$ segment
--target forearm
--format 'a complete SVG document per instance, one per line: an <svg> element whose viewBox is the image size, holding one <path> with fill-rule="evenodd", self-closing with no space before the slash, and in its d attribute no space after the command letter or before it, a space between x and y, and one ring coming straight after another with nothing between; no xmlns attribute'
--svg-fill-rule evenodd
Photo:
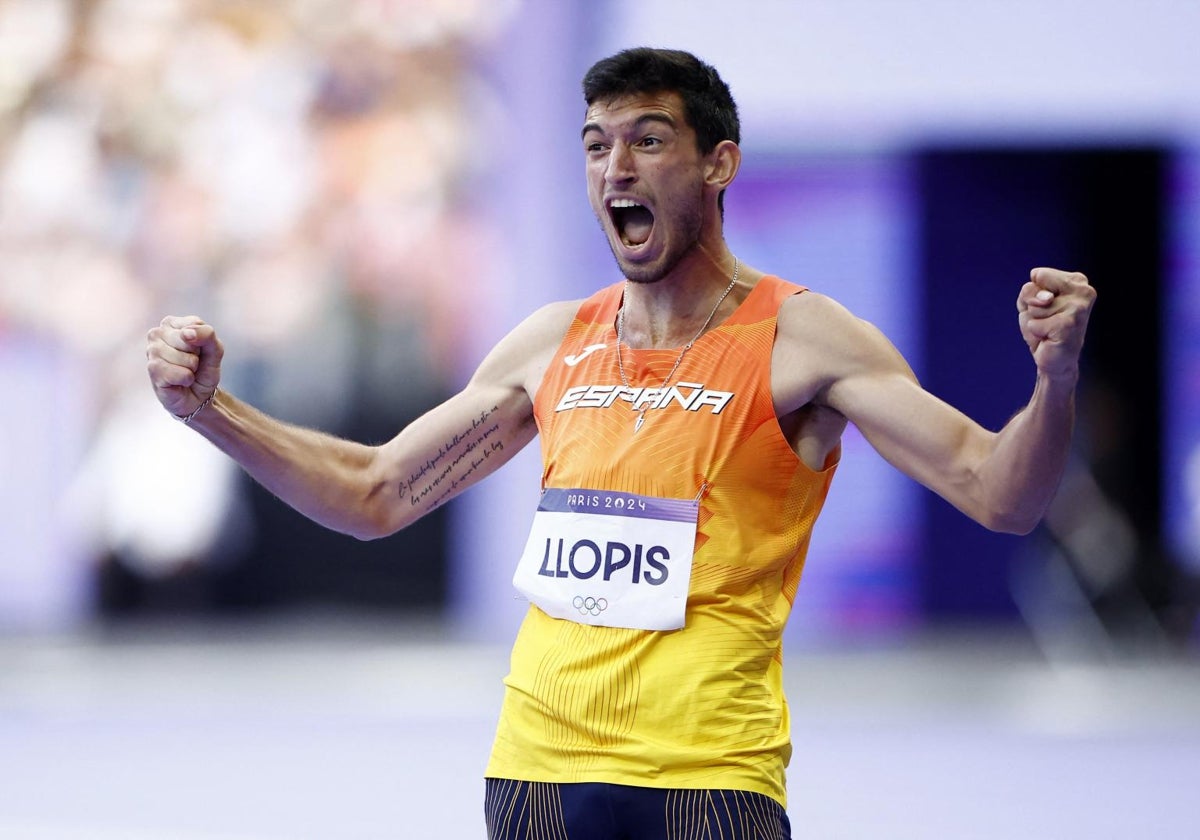
<svg viewBox="0 0 1200 840"><path fill-rule="evenodd" d="M287 504L311 519L331 529L361 537L379 536L381 532L378 524L382 517L373 493L372 469L377 449L321 432L280 422L223 391L219 391L213 403L198 414L189 425L234 460L256 481Z"/></svg>
<svg viewBox="0 0 1200 840"><path fill-rule="evenodd" d="M537 434L530 391L559 343L575 308L563 306L544 307L515 329L489 353L464 390L419 417L384 445L368 446L275 420L217 388L224 349L213 328L196 316L169 316L147 333L147 370L160 403L241 465L252 478L302 514L327 527L365 539L393 534L447 502L502 466Z"/></svg>
<svg viewBox="0 0 1200 840"><path fill-rule="evenodd" d="M979 476L984 508L988 513L988 520L982 523L994 530L1023 534L1029 532L1038 524L1056 492L1067 462L1074 423L1076 375L1053 378L1039 373L1029 404L1009 421L994 438L992 450L981 466Z"/></svg>

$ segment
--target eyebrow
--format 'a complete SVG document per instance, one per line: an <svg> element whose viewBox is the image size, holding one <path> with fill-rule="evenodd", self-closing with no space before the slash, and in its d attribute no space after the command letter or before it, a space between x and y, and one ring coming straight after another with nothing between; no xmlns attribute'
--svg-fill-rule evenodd
<svg viewBox="0 0 1200 840"><path fill-rule="evenodd" d="M646 123L661 123L666 125L673 129L677 128L677 124L673 117L664 113L652 113L642 115L635 120L631 127L634 130L642 128ZM605 132L599 123L592 121L585 124L581 131L581 139L587 135L590 131L595 131L605 135Z"/></svg>

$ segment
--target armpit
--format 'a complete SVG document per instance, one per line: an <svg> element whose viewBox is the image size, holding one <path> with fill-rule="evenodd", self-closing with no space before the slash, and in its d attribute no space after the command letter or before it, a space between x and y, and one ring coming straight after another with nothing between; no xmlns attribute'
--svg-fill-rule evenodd
<svg viewBox="0 0 1200 840"><path fill-rule="evenodd" d="M839 444L847 422L841 414L830 408L813 403L809 403L799 409L779 418L781 430L798 457L812 470L819 471L826 469Z"/></svg>

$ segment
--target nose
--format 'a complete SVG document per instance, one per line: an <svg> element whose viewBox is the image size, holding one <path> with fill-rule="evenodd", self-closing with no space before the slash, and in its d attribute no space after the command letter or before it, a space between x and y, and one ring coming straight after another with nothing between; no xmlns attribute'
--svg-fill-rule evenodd
<svg viewBox="0 0 1200 840"><path fill-rule="evenodd" d="M621 143L615 143L609 152L605 174L606 182L610 184L626 184L636 179L636 175L632 150L628 145Z"/></svg>

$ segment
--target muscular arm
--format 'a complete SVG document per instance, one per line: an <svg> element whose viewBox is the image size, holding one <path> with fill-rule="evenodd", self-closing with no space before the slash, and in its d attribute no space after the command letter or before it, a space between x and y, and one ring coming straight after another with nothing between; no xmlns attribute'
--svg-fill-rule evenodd
<svg viewBox="0 0 1200 840"><path fill-rule="evenodd" d="M1037 524L1055 492L1065 465L1074 421L1074 389L1078 374L1078 357L1094 293L1081 276L1039 269L1019 295L1020 326L1038 366L1031 401L998 432L989 431L920 387L908 365L882 334L826 297L804 294L781 312L778 367L793 374L777 376L783 400L805 401L832 409L854 423L886 460L935 492L976 521L993 530L1025 534Z"/></svg>
<svg viewBox="0 0 1200 840"><path fill-rule="evenodd" d="M387 535L407 526L499 468L536 435L531 397L565 329L571 309L559 303L536 312L497 345L461 392L417 419L382 446L369 446L279 421L222 391L189 424L237 462L259 483L303 514L325 526L364 539ZM148 369L160 401L172 413L185 416L217 386L222 349L211 326L191 317L166 319L148 335Z"/></svg>

